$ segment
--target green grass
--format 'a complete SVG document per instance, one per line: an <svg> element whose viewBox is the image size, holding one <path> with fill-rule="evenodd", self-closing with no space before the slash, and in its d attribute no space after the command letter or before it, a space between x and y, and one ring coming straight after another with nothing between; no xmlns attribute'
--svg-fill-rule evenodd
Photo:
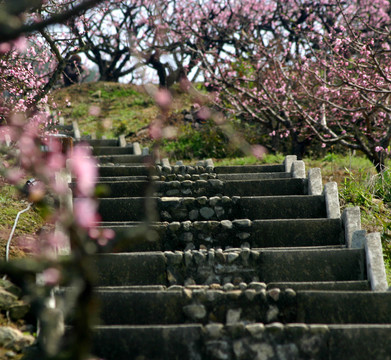
<svg viewBox="0 0 391 360"><path fill-rule="evenodd" d="M0 203L1 210L0 225L0 229L9 229L13 223L18 212L26 208L28 204L27 200L20 198L17 189L10 185L6 185L1 188ZM43 225L43 219L33 208L20 216L15 233L15 235L29 234L34 233Z"/></svg>
<svg viewBox="0 0 391 360"><path fill-rule="evenodd" d="M121 134L125 134L134 133L148 124L159 112L152 99L146 92L138 91L135 86L123 84L99 82L71 86L71 87L60 89L54 92L53 99L57 104L66 123L70 123L74 120L78 121L79 126L81 133L86 135L94 133L98 136L105 136L108 138L114 138ZM94 115L91 112L92 107L99 109L99 113Z"/></svg>
<svg viewBox="0 0 391 360"><path fill-rule="evenodd" d="M78 104L72 109L71 114L73 118L78 119L85 117L88 115L89 106L88 105L84 103L79 103L81 104Z"/></svg>
<svg viewBox="0 0 391 360"><path fill-rule="evenodd" d="M214 162L216 166L237 165L248 165L271 164L280 164L284 161L285 156L281 154L267 154L261 159L257 158L254 156L239 157L235 158L227 159L215 159Z"/></svg>
<svg viewBox="0 0 391 360"><path fill-rule="evenodd" d="M0 224L0 259L5 259L5 251L7 242L16 217L18 212L27 208L28 204L27 200L26 200L20 196L18 190L13 186L2 183L0 187L0 205L1 209ZM25 253L19 249L19 247L15 245L15 238L22 236L33 235L44 226L45 222L36 209L33 206L31 209L21 214L18 221L12 240L10 250L10 258L24 257Z"/></svg>

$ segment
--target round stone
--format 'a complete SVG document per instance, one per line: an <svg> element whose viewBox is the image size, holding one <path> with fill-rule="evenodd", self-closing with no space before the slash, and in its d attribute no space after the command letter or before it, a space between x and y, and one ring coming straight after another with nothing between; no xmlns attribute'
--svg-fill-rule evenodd
<svg viewBox="0 0 391 360"><path fill-rule="evenodd" d="M168 229L173 232L175 232L180 229L181 224L178 222L172 222L168 225Z"/></svg>
<svg viewBox="0 0 391 360"><path fill-rule="evenodd" d="M227 230L232 229L233 225L231 221L229 220L223 220L219 223L221 223L223 229Z"/></svg>
<svg viewBox="0 0 391 360"><path fill-rule="evenodd" d="M209 199L205 196L200 196L202 197L197 197L196 200L200 205L206 205L208 200Z"/></svg>
<svg viewBox="0 0 391 360"><path fill-rule="evenodd" d="M220 198L216 196L212 197L209 200L209 205L213 207L217 205L217 204L220 200Z"/></svg>
<svg viewBox="0 0 391 360"><path fill-rule="evenodd" d="M238 219L233 221L234 226L240 228L247 228L251 227L252 223L252 221L248 219Z"/></svg>
<svg viewBox="0 0 391 360"><path fill-rule="evenodd" d="M272 299L277 302L279 299L279 298L281 291L279 288L273 288L267 291L267 295Z"/></svg>
<svg viewBox="0 0 391 360"><path fill-rule="evenodd" d="M229 263L233 263L239 256L239 254L234 252L231 252L227 254L227 262Z"/></svg>
<svg viewBox="0 0 391 360"><path fill-rule="evenodd" d="M205 219L209 219L213 217L215 213L213 209L209 207L202 207L200 210L200 212L201 216Z"/></svg>
<svg viewBox="0 0 391 360"><path fill-rule="evenodd" d="M199 304L191 304L183 307L183 310L185 314L193 320L200 320L204 319L207 313L207 312L204 306Z"/></svg>

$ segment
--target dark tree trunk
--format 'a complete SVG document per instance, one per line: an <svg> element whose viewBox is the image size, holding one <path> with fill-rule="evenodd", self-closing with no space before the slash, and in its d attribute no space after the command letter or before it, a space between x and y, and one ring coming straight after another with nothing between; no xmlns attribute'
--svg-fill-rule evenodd
<svg viewBox="0 0 391 360"><path fill-rule="evenodd" d="M307 147L311 144L311 140L307 139L302 140L304 141L300 141L299 142L297 133L296 133L292 131L290 132L291 142L291 154L296 155L298 159L300 159L301 160L304 156L306 152Z"/></svg>
<svg viewBox="0 0 391 360"><path fill-rule="evenodd" d="M380 152L376 152L370 156L367 155L375 167L377 172L380 174L381 173L385 170L385 161L383 154Z"/></svg>
<svg viewBox="0 0 391 360"><path fill-rule="evenodd" d="M147 62L149 64L157 71L159 79L159 86L162 87L167 87L167 77L165 68L164 64L160 61L160 56L159 54L155 52L150 57Z"/></svg>
<svg viewBox="0 0 391 360"><path fill-rule="evenodd" d="M119 82L119 78L113 74L108 72L103 72L105 73L101 73L99 80L99 81L114 82Z"/></svg>

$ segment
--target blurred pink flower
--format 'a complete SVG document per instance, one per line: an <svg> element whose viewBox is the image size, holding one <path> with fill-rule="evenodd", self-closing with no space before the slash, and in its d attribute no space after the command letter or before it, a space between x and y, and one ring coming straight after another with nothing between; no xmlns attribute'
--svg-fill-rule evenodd
<svg viewBox="0 0 391 360"><path fill-rule="evenodd" d="M49 269L45 269L42 274L42 278L45 285L53 286L58 284L60 280L61 274L59 270L55 268L47 268Z"/></svg>
<svg viewBox="0 0 391 360"><path fill-rule="evenodd" d="M91 228L90 230L89 228L88 236L93 239L96 239L100 236L101 232L96 228Z"/></svg>
<svg viewBox="0 0 391 360"><path fill-rule="evenodd" d="M111 240L115 237L115 233L114 230L110 229L104 229L102 233L103 237L109 240Z"/></svg>
<svg viewBox="0 0 391 360"><path fill-rule="evenodd" d="M25 172L22 170L18 168L11 168L6 174L7 179L9 180L11 184L15 184L17 183L25 176Z"/></svg>
<svg viewBox="0 0 391 360"><path fill-rule="evenodd" d="M164 89L160 89L156 92L155 96L155 100L158 106L164 109L168 109L170 106L172 102L172 98L171 94L168 90Z"/></svg>
<svg viewBox="0 0 391 360"><path fill-rule="evenodd" d="M149 134L151 138L156 140L161 138L163 134L162 125L160 122L152 122L149 127Z"/></svg>
<svg viewBox="0 0 391 360"><path fill-rule="evenodd" d="M99 106L93 105L91 107L90 105L89 111L89 115L94 116L99 116L101 112L101 108Z"/></svg>
<svg viewBox="0 0 391 360"><path fill-rule="evenodd" d="M10 126L2 126L0 129L0 142L5 142L9 140L10 141L15 141L17 138L17 132L15 128Z"/></svg>
<svg viewBox="0 0 391 360"><path fill-rule="evenodd" d="M76 178L77 186L78 193L83 196L89 196L93 194L96 179L98 175L98 171L95 160L91 156L89 148L81 146L76 146L73 151L71 155L71 168Z"/></svg>
<svg viewBox="0 0 391 360"><path fill-rule="evenodd" d="M260 145L253 145L252 148L252 155L259 159L262 159L265 154L267 153L267 149L264 146Z"/></svg>
<svg viewBox="0 0 391 360"><path fill-rule="evenodd" d="M92 199L88 198L77 198L74 202L74 214L76 222L83 228L89 229L96 225L97 222L100 221L100 217L97 211L98 206L96 201Z"/></svg>
<svg viewBox="0 0 391 360"><path fill-rule="evenodd" d="M65 167L65 157L63 154L59 153L50 153L48 156L46 163L47 166L49 171L56 172Z"/></svg>
<svg viewBox="0 0 391 360"><path fill-rule="evenodd" d="M47 234L45 239L47 244L48 245L52 248L55 249L62 248L68 246L68 238L61 232L52 232L48 234Z"/></svg>
<svg viewBox="0 0 391 360"><path fill-rule="evenodd" d="M56 194L61 195L65 195L67 192L69 188L69 185L66 179L58 179L58 178L52 183L52 187Z"/></svg>
<svg viewBox="0 0 391 360"><path fill-rule="evenodd" d="M202 120L206 120L210 118L211 114L211 112L209 108L205 106L204 106L200 108L200 109L197 113L197 117Z"/></svg>
<svg viewBox="0 0 391 360"><path fill-rule="evenodd" d="M29 235L25 235L15 238L15 244L25 252L27 253L38 254L41 252L40 240L35 236Z"/></svg>

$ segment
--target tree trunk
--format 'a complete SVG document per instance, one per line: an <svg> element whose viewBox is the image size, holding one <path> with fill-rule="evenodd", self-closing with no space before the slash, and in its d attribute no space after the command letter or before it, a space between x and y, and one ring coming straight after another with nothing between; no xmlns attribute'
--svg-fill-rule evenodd
<svg viewBox="0 0 391 360"><path fill-rule="evenodd" d="M99 81L114 82L119 82L119 78L113 74L108 72L103 72L105 73L101 73L100 76Z"/></svg>

